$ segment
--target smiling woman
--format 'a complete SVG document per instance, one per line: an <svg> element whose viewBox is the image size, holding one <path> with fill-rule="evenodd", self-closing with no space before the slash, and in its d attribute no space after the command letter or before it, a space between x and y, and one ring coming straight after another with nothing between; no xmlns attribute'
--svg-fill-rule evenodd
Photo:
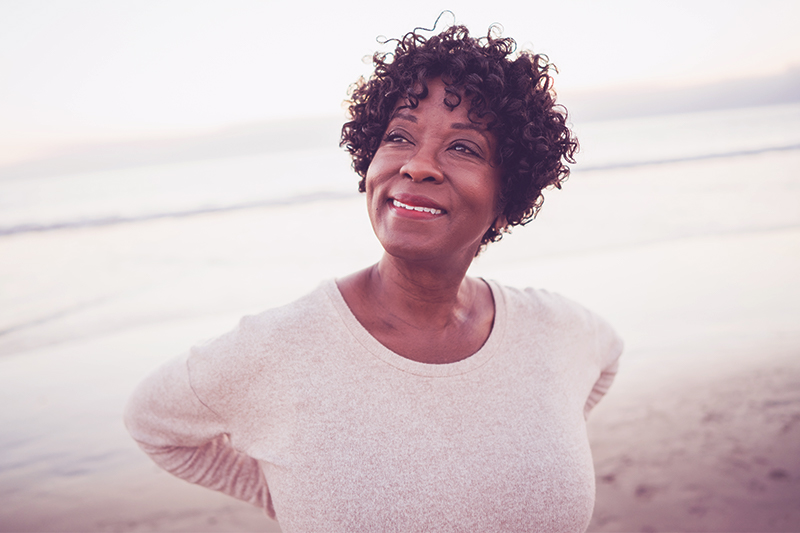
<svg viewBox="0 0 800 533"><path fill-rule="evenodd" d="M369 213L374 230L386 253L385 260L390 269L378 265L339 281L339 287L352 312L382 344L409 359L432 363L449 363L469 357L483 345L490 333L494 311L489 287L484 283L463 277L490 227L497 232L508 223L500 211L501 172L497 156L495 135L481 122L473 123L465 106L449 107L445 104L446 86L439 77L427 83L428 96L413 109L398 105L387 126L385 135L368 168L365 183ZM434 288L445 282L458 282L466 296L481 303L468 306L460 313L472 319L454 320L449 309L439 316L432 312L436 308L413 309L406 318L384 304L376 309L373 291L380 291L381 278L400 274L417 285L427 278L433 283L424 289L426 298L435 297ZM416 332L425 323L426 336L422 337L402 326L415 322ZM398 279L391 284L403 285Z"/></svg>
<svg viewBox="0 0 800 533"><path fill-rule="evenodd" d="M388 252L395 247L392 242L405 229L409 248L416 249L422 244L430 244L433 253L445 253L443 246L460 249L470 262L489 227L499 229L505 226L504 218L499 212L500 172L494 136L483 124L473 125L464 106L451 109L444 104L445 84L437 77L429 83L429 95L416 109L395 111L387 127L387 132L367 171L366 188L370 216L377 236ZM439 224L402 224L404 219L437 221Z"/></svg>
<svg viewBox="0 0 800 533"><path fill-rule="evenodd" d="M623 345L603 319L563 297L540 290L520 290L465 275L478 252L510 226L529 222L541 205L543 187L561 185L577 145L565 123L565 111L556 105L546 58L525 52L514 55L514 42L491 33L477 40L459 25L427 39L417 30L400 39L391 58L376 56L376 75L356 85L341 142L351 152L373 228L385 252L377 264L324 285L295 303L243 319L237 329L166 364L142 383L129 403L125 418L131 434L156 463L176 475L260 506L287 531L585 531L594 502L594 477L584 418L610 386Z"/></svg>
<svg viewBox="0 0 800 533"><path fill-rule="evenodd" d="M549 186L559 187L570 173L564 162L575 163L573 157L578 145L566 124L566 110L556 104L550 71L555 69L546 56L523 51L512 59L516 44L513 40L492 35L496 28L492 27L484 41L471 38L466 27L454 26L427 40L415 32L398 41L394 54L374 57L376 67L374 76L367 82L361 80L354 88L350 109L352 120L343 126L342 143L353 156L353 168L363 178L359 186L363 193L366 189L366 175L381 141L380 137L399 110L416 108L429 94L428 81L440 78L447 94L440 102L449 109L458 110L464 98L468 101L462 121L454 129L482 131L486 141L493 144L491 153L485 151L482 156L503 169L500 203L505 224L489 227L482 243L499 240L505 227L527 223L535 216L543 201L542 190ZM404 115L410 120L417 117Z"/></svg>

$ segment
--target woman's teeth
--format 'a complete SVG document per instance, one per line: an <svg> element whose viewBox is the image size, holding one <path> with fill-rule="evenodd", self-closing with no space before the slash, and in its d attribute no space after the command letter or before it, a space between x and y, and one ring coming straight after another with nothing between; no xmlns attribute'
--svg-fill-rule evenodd
<svg viewBox="0 0 800 533"><path fill-rule="evenodd" d="M414 211L425 212L433 214L441 214L444 212L441 210L427 207L413 206L408 205L393 199L392 202L395 207L401 208Z"/></svg>

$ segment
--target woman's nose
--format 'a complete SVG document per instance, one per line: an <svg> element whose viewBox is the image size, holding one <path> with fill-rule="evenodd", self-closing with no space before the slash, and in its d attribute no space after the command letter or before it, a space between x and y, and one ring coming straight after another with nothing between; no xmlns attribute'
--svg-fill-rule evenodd
<svg viewBox="0 0 800 533"><path fill-rule="evenodd" d="M416 182L430 181L438 183L443 181L444 176L440 165L433 150L428 150L423 147L414 152L411 156L400 169L401 175L409 178Z"/></svg>

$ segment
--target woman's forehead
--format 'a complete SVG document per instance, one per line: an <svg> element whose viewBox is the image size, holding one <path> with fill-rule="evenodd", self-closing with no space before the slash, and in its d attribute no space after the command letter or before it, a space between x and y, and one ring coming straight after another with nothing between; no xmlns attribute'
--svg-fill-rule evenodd
<svg viewBox="0 0 800 533"><path fill-rule="evenodd" d="M430 103L432 98L439 99L441 103L451 111L458 109L467 115L472 123L490 129L490 120L485 117L472 112L472 103L468 93L461 87L447 83L440 77L432 77L418 83L399 98L388 120L392 120L402 109L412 111L412 115L419 112L418 108L423 102Z"/></svg>

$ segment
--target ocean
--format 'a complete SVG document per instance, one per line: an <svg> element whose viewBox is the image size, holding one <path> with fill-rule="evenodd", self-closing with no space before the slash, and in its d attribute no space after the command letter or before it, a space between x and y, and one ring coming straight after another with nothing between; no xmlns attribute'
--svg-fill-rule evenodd
<svg viewBox="0 0 800 533"><path fill-rule="evenodd" d="M337 124L328 120L318 123L330 141L327 146L303 149L301 144L284 151L268 151L258 154L210 158L198 154L196 159L163 164L131 165L85 172L60 173L54 168L46 175L19 177L0 168L0 236L23 232L140 221L160 217L189 216L214 211L244 209L345 197L354 190L355 176L343 151L336 146ZM640 165L724 157L774 150L800 150L800 103L767 107L747 108L585 123L574 127L582 147L573 171L578 174Z"/></svg>

